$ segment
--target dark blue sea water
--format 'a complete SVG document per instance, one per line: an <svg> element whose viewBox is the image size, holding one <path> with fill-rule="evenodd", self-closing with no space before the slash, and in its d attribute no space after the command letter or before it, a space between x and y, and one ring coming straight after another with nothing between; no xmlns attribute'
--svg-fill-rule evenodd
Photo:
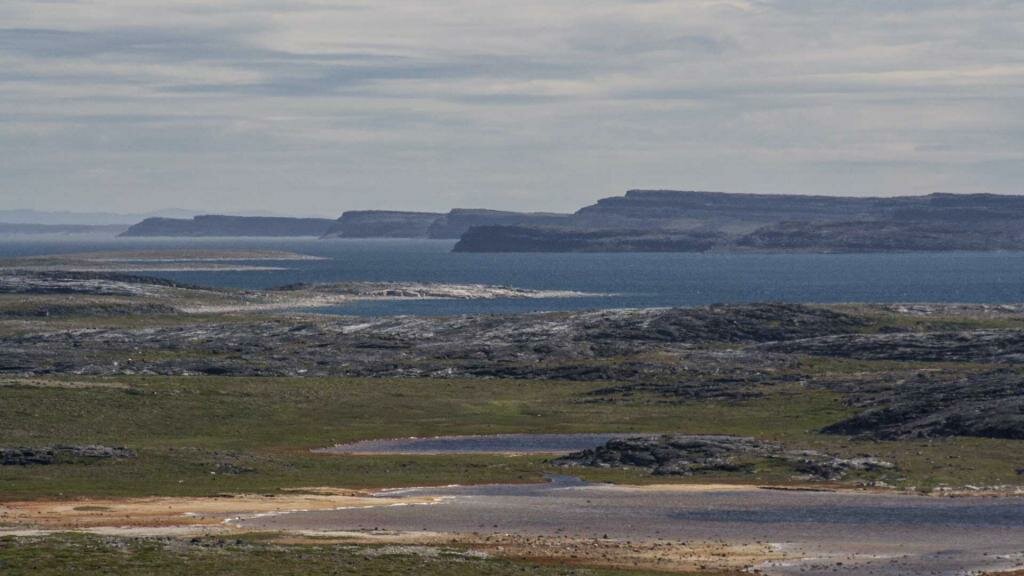
<svg viewBox="0 0 1024 576"><path fill-rule="evenodd" d="M608 307L684 306L763 301L815 302L933 302L1024 303L1024 253L790 254L467 254L450 252L451 241L268 239L92 239L23 239L0 238L0 257L105 250L141 250L187 248L220 249L278 249L319 256L327 260L269 263L287 269L278 271L164 272L152 274L195 284L232 287L261 288L296 282L324 282L358 280L481 283L608 294L602 297L532 300L365 302L334 308L332 312L361 315L417 314L421 315L585 309Z"/></svg>

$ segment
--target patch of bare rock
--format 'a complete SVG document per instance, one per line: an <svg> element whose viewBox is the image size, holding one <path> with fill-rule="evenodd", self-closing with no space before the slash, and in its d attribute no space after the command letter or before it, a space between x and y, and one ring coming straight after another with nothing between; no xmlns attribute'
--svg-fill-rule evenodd
<svg viewBox="0 0 1024 576"><path fill-rule="evenodd" d="M56 445L43 447L18 447L0 448L0 466L16 466L47 465L72 461L86 461L112 459L132 459L137 456L134 450L124 447L112 447L100 445Z"/></svg>
<svg viewBox="0 0 1024 576"><path fill-rule="evenodd" d="M1004 369L944 378L925 373L920 373L881 393L861 394L854 392L853 402L863 404L867 409L852 417L827 427L823 432L889 440L895 439L970 436L1012 439L1024 439L1024 375L1015 370Z"/></svg>
<svg viewBox="0 0 1024 576"><path fill-rule="evenodd" d="M686 476L711 472L753 472L757 461L766 459L787 465L796 473L815 479L826 480L839 480L854 471L876 471L894 469L894 464L869 456L846 458L811 450L789 450L778 444L746 437L695 435L663 435L612 440L599 447L576 452L553 461L555 465L607 468L645 468L655 475L677 475Z"/></svg>

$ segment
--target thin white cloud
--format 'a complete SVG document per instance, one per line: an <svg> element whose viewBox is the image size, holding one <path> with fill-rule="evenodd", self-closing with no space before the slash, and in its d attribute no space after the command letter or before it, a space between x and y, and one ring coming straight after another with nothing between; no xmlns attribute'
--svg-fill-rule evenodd
<svg viewBox="0 0 1024 576"><path fill-rule="evenodd" d="M807 0L691 1L440 1L178 0L156 3L133 0L5 0L0 9L0 207L143 210L176 204L220 210L251 208L331 214L348 208L389 207L440 209L463 205L567 210L633 186L837 194L894 194L945 191L1022 193L1024 121L1018 110L1024 91L1024 4L1009 1L889 0L831 3Z"/></svg>

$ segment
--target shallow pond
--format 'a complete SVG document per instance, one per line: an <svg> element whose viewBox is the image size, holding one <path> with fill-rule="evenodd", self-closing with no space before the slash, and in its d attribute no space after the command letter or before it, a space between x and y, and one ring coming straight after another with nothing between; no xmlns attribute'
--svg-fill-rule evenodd
<svg viewBox="0 0 1024 576"><path fill-rule="evenodd" d="M415 437L391 439L368 440L337 445L315 451L321 453L352 454L468 454L476 453L511 454L565 454L599 446L613 439L646 435L641 433L602 433L600 434L514 434L446 436L419 438Z"/></svg>

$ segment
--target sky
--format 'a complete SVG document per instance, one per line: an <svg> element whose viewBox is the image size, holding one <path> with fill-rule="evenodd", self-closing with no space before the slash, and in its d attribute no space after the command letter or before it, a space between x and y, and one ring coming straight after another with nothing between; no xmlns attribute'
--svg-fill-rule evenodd
<svg viewBox="0 0 1024 576"><path fill-rule="evenodd" d="M568 211L632 188L877 196L947 192L1024 193L1024 2L920 0L603 0L431 1L259 0L3 0L0 4L0 209L138 212L167 208L220 212L258 211L335 217L346 209L446 210L457 206Z"/></svg>

